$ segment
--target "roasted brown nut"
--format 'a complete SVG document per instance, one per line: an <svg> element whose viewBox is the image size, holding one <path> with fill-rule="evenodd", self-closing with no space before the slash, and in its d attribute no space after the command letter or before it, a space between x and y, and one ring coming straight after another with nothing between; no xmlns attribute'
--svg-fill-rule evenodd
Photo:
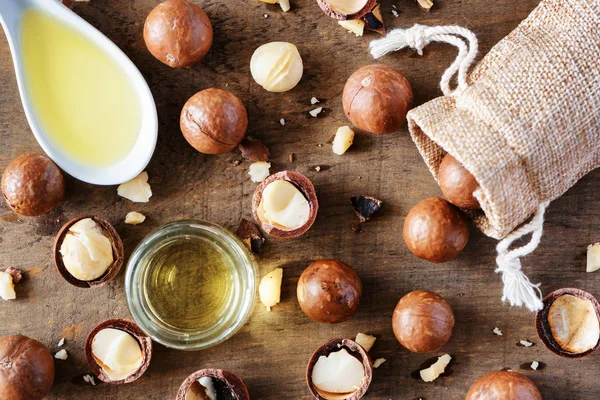
<svg viewBox="0 0 600 400"><path fill-rule="evenodd" d="M469 209L480 209L480 204L473 194L479 185L471 173L459 162L451 154L446 154L439 165L438 176L439 184L442 192L448 201L457 207Z"/></svg>
<svg viewBox="0 0 600 400"><path fill-rule="evenodd" d="M271 236L279 238L294 238L300 236L310 229L316 218L318 210L318 201L314 187L308 178L299 173L291 171L283 171L267 177L255 190L252 201L254 218L264 231ZM290 209L294 209L294 213L287 213Z"/></svg>
<svg viewBox="0 0 600 400"><path fill-rule="evenodd" d="M522 374L510 371L503 371L490 373L480 378L472 385L467 394L465 400L542 400L541 394L535 384L528 378Z"/></svg>
<svg viewBox="0 0 600 400"><path fill-rule="evenodd" d="M259 140L251 137L246 137L239 143L238 147L241 153L242 157L248 160L253 162L262 161L268 161L270 156L270 152L268 148Z"/></svg>
<svg viewBox="0 0 600 400"><path fill-rule="evenodd" d="M122 241L119 235L112 225L106 220L97 216L81 216L73 219L66 223L59 231L55 239L53 250L54 261L57 268L62 277L70 284L82 288L91 288L105 285L119 273L124 261L124 249ZM113 262L109 265L104 274L95 279L87 281L79 279L71 274L65 265L61 249L64 241L70 229L75 223L88 218L95 222L109 238L112 249Z"/></svg>
<svg viewBox="0 0 600 400"><path fill-rule="evenodd" d="M464 215L454 206L439 197L433 197L422 201L412 208L405 219L403 231L404 241L411 252L418 257L436 263L446 262L458 256L467 244L469 236L469 229Z"/></svg>
<svg viewBox="0 0 600 400"><path fill-rule="evenodd" d="M373 369L371 360L367 352L357 343L348 339L333 339L320 347L313 353L307 365L306 378L309 389L314 398L320 400L335 399L342 400L357 400L363 397L369 388L372 379ZM339 368L341 364L344 368Z"/></svg>
<svg viewBox="0 0 600 400"><path fill-rule="evenodd" d="M88 366L91 370L101 381L112 384L121 384L133 382L143 375L150 363L152 355L152 340L133 321L126 319L109 319L97 325L87 336L84 348L85 358ZM123 353L127 353L128 359L137 350L136 343L139 348L139 354L136 360L123 360ZM121 361L127 361L126 368L116 372L113 364ZM119 340L119 346L111 346L113 340ZM114 355L121 353L120 358ZM116 352L111 357L110 352Z"/></svg>
<svg viewBox="0 0 600 400"><path fill-rule="evenodd" d="M539 337L547 348L558 355L569 358L580 358L590 354L600 346L600 305L593 295L579 289L565 288L551 293L543 299L544 308L536 314L536 326Z"/></svg>
<svg viewBox="0 0 600 400"><path fill-rule="evenodd" d="M204 58L212 45L213 31L210 20L200 7L186 0L168 0L155 7L147 17L144 27L144 40L150 53L160 61L174 68L190 66Z"/></svg>
<svg viewBox="0 0 600 400"><path fill-rule="evenodd" d="M47 347L38 341L21 335L0 336L0 399L7 400L38 400L44 398L50 391L53 386L55 371L53 358Z"/></svg>
<svg viewBox="0 0 600 400"><path fill-rule="evenodd" d="M38 154L26 154L18 157L9 164L3 173L1 184L4 197L10 207L14 212L26 216L37 216L48 213L60 204L64 196L65 190L65 181L61 171L47 156Z"/></svg>
<svg viewBox="0 0 600 400"><path fill-rule="evenodd" d="M248 118L246 110L242 102L235 95L228 91L215 88L210 88L201 91L192 96L185 104L181 112L180 123L181 130L188 143L201 153L210 154L222 154L235 148L244 137L248 124Z"/></svg>
<svg viewBox="0 0 600 400"><path fill-rule="evenodd" d="M321 9L332 18L340 20L347 20L358 19L362 17L374 8L378 4L378 0L316 0Z"/></svg>
<svg viewBox="0 0 600 400"><path fill-rule="evenodd" d="M448 303L438 294L430 291L416 290L402 297L395 308L392 319L392 327L397 340L407 349L412 352L423 353L435 352L447 343L450 338L455 321L452 309Z"/></svg>
<svg viewBox="0 0 600 400"><path fill-rule="evenodd" d="M300 276L297 287L297 296L300 307L307 316L315 321L329 324L340 323L350 318L358 311L362 294L362 283L359 277L351 267L339 261L330 259L322 259L314 262L307 267Z"/></svg>
<svg viewBox="0 0 600 400"><path fill-rule="evenodd" d="M345 84L342 101L345 114L354 125L363 130L376 134L388 134L397 130L406 122L406 114L412 106L413 96L411 85L405 77L398 71L385 65L376 64L362 67L352 74Z"/></svg>
<svg viewBox="0 0 600 400"><path fill-rule="evenodd" d="M244 383L238 376L231 372L220 369L203 369L193 373L186 378L180 387L175 400L208 400L214 397L208 397L207 393L210 389L217 399L230 400L250 400L250 396Z"/></svg>

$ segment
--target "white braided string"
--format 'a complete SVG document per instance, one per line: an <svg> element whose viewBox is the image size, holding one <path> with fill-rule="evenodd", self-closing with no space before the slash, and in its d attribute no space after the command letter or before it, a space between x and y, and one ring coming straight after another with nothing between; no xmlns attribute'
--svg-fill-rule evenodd
<svg viewBox="0 0 600 400"><path fill-rule="evenodd" d="M416 24L412 27L407 29L395 29L389 32L386 37L370 42L370 49L372 56L377 59L393 51L397 51L406 48L411 48L417 51L419 55L423 55L423 50L430 42L441 42L450 44L458 48L459 52L454 62L444 73L441 79L440 86L445 96L458 95L468 87L467 80L468 70L474 61L478 51L478 42L474 33L469 30L459 26L441 26L429 27ZM450 87L450 81L458 72L458 87L453 91Z"/></svg>

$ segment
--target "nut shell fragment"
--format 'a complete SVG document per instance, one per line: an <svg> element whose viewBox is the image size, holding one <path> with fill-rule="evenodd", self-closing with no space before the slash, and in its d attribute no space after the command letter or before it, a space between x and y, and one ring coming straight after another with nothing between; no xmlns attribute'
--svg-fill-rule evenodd
<svg viewBox="0 0 600 400"><path fill-rule="evenodd" d="M243 218L240 221L236 234L243 242L248 248L251 252L255 253L259 253L262 249L265 243L265 239L262 234L260 230L256 224Z"/></svg>
<svg viewBox="0 0 600 400"><path fill-rule="evenodd" d="M382 201L375 198L371 196L366 196L362 195L360 196L352 196L351 200L355 213L358 217L361 223L363 223L370 219L381 207Z"/></svg>
<svg viewBox="0 0 600 400"><path fill-rule="evenodd" d="M239 143L238 147L241 153L242 157L248 160L253 162L262 161L268 161L270 155L270 151L260 140L250 137L246 137Z"/></svg>
<svg viewBox="0 0 600 400"><path fill-rule="evenodd" d="M191 387L201 378L205 377L209 377L222 383L222 385L216 385L215 389L217 390L217 398L231 399L236 400L250 400L250 396L246 387L242 380L235 374L229 371L220 369L203 369L195 372L188 376L181 385L177 393L175 400L186 400L186 396ZM229 391L226 393L221 393L225 390Z"/></svg>

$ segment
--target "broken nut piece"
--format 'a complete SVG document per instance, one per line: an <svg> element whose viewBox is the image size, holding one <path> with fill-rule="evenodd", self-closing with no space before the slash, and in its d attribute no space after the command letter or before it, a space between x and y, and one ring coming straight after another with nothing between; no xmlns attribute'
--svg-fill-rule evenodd
<svg viewBox="0 0 600 400"><path fill-rule="evenodd" d="M148 173L144 171L134 178L133 179L118 186L117 191L118 195L134 202L141 202L145 203L149 201L150 197L152 196L152 192L149 184L148 183Z"/></svg>
<svg viewBox="0 0 600 400"><path fill-rule="evenodd" d="M144 222L146 218L146 216L138 212L133 211L126 214L125 221L126 224L135 225L140 224Z"/></svg>
<svg viewBox="0 0 600 400"><path fill-rule="evenodd" d="M283 268L276 268L268 274L263 277L260 283L259 287L259 291L260 301L267 307L267 311L271 311L271 307L275 306L280 302L281 288L283 272Z"/></svg>
<svg viewBox="0 0 600 400"><path fill-rule="evenodd" d="M251 252L255 253L259 253L262 249L265 243L265 239L261 232L256 224L243 218L242 218L238 227L236 234L241 239Z"/></svg>
<svg viewBox="0 0 600 400"><path fill-rule="evenodd" d="M376 337L374 336L362 333L358 333L355 339L355 342L362 346L368 353L376 341Z"/></svg>
<svg viewBox="0 0 600 400"><path fill-rule="evenodd" d="M332 152L338 155L343 155L353 143L355 133L347 126L341 126L336 132L332 145Z"/></svg>
<svg viewBox="0 0 600 400"><path fill-rule="evenodd" d="M365 23L363 20L359 19L356 19L352 20L339 20L338 23L344 28L350 32L355 34L357 37L361 37L364 33Z"/></svg>
<svg viewBox="0 0 600 400"><path fill-rule="evenodd" d="M251 58L250 66L251 74L254 80L267 91L272 92L284 92L290 90L296 86L301 79L303 74L303 62L297 48L294 44L286 42L271 42L258 47L254 52Z"/></svg>
<svg viewBox="0 0 600 400"><path fill-rule="evenodd" d="M270 174L269 170L271 166L271 164L267 162L263 161L259 161L254 163L250 165L248 173L252 181L252 182L259 183L264 181Z"/></svg>
<svg viewBox="0 0 600 400"><path fill-rule="evenodd" d="M317 0L318 4L324 13L335 19L342 20L352 20L361 18L377 5L377 0Z"/></svg>
<svg viewBox="0 0 600 400"><path fill-rule="evenodd" d="M430 12L430 11L434 4L432 0L416 0L418 6L422 11L426 12Z"/></svg>
<svg viewBox="0 0 600 400"><path fill-rule="evenodd" d="M434 364L429 367L425 369L420 371L420 375L421 379L425 382L431 382L437 379L444 372L446 367L450 362L452 358L449 354L445 354L438 358L438 359Z"/></svg>
<svg viewBox="0 0 600 400"><path fill-rule="evenodd" d="M0 271L0 297L4 300L12 300L16 299L16 293L14 287L14 283L12 275L5 271Z"/></svg>
<svg viewBox="0 0 600 400"><path fill-rule="evenodd" d="M586 272L592 272L596 271L600 269L600 243L596 243L588 246L587 251L587 259Z"/></svg>

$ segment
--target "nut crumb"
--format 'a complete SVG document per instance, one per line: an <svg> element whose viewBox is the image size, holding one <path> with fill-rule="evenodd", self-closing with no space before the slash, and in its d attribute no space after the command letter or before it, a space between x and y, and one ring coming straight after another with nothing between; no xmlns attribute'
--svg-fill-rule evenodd
<svg viewBox="0 0 600 400"><path fill-rule="evenodd" d="M11 266L4 271L7 273L11 275L12 277L13 283L15 283L15 284L21 281L23 276L23 275L22 271Z"/></svg>
<svg viewBox="0 0 600 400"><path fill-rule="evenodd" d="M377 368L381 366L383 363L387 361L385 358L377 358L373 363L373 368Z"/></svg>
<svg viewBox="0 0 600 400"><path fill-rule="evenodd" d="M288 158L290 163L293 163L295 160L295 153L291 152L293 153L290 153Z"/></svg>
<svg viewBox="0 0 600 400"><path fill-rule="evenodd" d="M493 333L498 336L502 336L502 331L497 327L496 326L493 330Z"/></svg>
<svg viewBox="0 0 600 400"><path fill-rule="evenodd" d="M284 118L281 118L279 122L281 125L281 126L285 126L285 122L286 123Z"/></svg>
<svg viewBox="0 0 600 400"><path fill-rule="evenodd" d="M258 183L264 181L270 174L269 170L272 164L263 161L259 161L254 163L250 165L248 173L250 175L252 182Z"/></svg>
<svg viewBox="0 0 600 400"><path fill-rule="evenodd" d="M233 162L233 166L238 166L242 163L241 162L240 160L236 160Z"/></svg>
<svg viewBox="0 0 600 400"><path fill-rule="evenodd" d="M533 346L533 343L526 340L520 340L519 343L521 345L524 347L529 347Z"/></svg>
<svg viewBox="0 0 600 400"><path fill-rule="evenodd" d="M539 362L537 361L533 361L531 364L531 369L535 371L536 370L537 370L539 366Z"/></svg>
<svg viewBox="0 0 600 400"><path fill-rule="evenodd" d="M315 171L320 172L321 171L321 167L320 166L316 166L315 169Z"/></svg>
<svg viewBox="0 0 600 400"><path fill-rule="evenodd" d="M266 19L268 18L268 14L266 13L262 16Z"/></svg>
<svg viewBox="0 0 600 400"><path fill-rule="evenodd" d="M65 338L61 338L57 344L58 347L62 347L65 343Z"/></svg>
<svg viewBox="0 0 600 400"><path fill-rule="evenodd" d="M312 97L310 101L311 103L311 105L314 105L321 102L315 97Z"/></svg>
<svg viewBox="0 0 600 400"><path fill-rule="evenodd" d="M68 358L68 354L66 350L64 349L62 349L55 353L54 358L56 359L65 360Z"/></svg>
<svg viewBox="0 0 600 400"><path fill-rule="evenodd" d="M309 112L310 115L315 118L322 112L323 108L324 107L318 107L310 111Z"/></svg>
<svg viewBox="0 0 600 400"><path fill-rule="evenodd" d="M96 384L94 378L94 377L88 374L83 376L83 380L88 383L91 383L94 387Z"/></svg>
<svg viewBox="0 0 600 400"><path fill-rule="evenodd" d="M393 16L397 18L398 16L399 18L399 14L397 10L396 9L392 9L392 12Z"/></svg>

